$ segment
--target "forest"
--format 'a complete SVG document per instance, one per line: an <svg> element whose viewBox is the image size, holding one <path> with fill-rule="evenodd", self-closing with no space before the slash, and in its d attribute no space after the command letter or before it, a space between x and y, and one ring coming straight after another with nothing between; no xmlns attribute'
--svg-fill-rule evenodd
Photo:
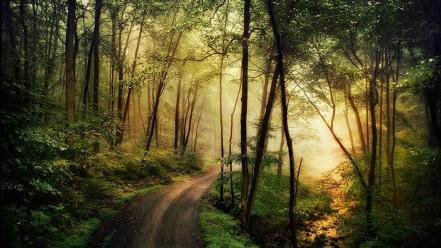
<svg viewBox="0 0 441 248"><path fill-rule="evenodd" d="M310 247L441 247L441 0L42 0L0 0L1 166L1 247Z"/></svg>

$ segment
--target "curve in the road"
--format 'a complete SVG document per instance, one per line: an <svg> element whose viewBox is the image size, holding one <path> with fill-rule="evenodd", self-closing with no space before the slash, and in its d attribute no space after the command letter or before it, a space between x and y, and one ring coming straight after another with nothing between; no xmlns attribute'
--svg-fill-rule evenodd
<svg viewBox="0 0 441 248"><path fill-rule="evenodd" d="M102 226L95 236L91 244L92 247L101 247L105 242L107 247L130 248L194 248L203 247L202 236L199 225L198 212L201 197L206 193L213 181L217 178L218 174L216 168L212 168L204 174L190 179L167 186L160 191L141 198L120 213L116 218ZM109 236L110 240L104 241Z"/></svg>

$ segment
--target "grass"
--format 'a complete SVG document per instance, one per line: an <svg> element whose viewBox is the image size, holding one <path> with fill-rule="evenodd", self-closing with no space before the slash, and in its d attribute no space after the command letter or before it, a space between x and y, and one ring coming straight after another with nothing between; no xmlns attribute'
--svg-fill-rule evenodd
<svg viewBox="0 0 441 248"><path fill-rule="evenodd" d="M231 248L254 247L258 247L249 237L248 235L242 233L240 227L239 222L232 216L215 208L211 204L212 199L216 197L217 193L212 189L202 200L201 210L199 215L201 227L203 232L203 238L207 248Z"/></svg>
<svg viewBox="0 0 441 248"><path fill-rule="evenodd" d="M289 182L289 176L284 176L280 177L269 171L264 171L260 180L258 189L252 211L252 218L258 220L259 226L251 227L257 231L252 233L253 239L257 242L273 242L270 240L263 240L266 235L272 236L271 233L279 231L283 233L288 222ZM208 247L259 247L251 239L249 235L243 233L239 225L239 221L233 216L216 208L216 202L219 196L220 182L216 181L212 188L203 201L201 209L200 218L201 225L204 233L204 240ZM297 204L298 221L303 221L314 217L313 213L327 213L332 210L330 206L331 200L328 194L321 192L311 184L302 183L299 188L298 205ZM240 197L240 172L235 172L233 185L237 204ZM229 194L229 181L224 187L226 196L231 195ZM234 209L238 209L237 205Z"/></svg>
<svg viewBox="0 0 441 248"><path fill-rule="evenodd" d="M120 194L117 198L113 199L110 205L100 209L98 215L100 217L92 218L88 219L80 222L72 227L68 232L67 236L60 238L56 240L51 245L51 247L56 248L80 248L87 247L93 233L97 230L101 223L114 217L117 213L119 209L125 206L130 204L133 200L137 198L159 190L163 187L159 184L154 184L152 185L148 185L130 192Z"/></svg>

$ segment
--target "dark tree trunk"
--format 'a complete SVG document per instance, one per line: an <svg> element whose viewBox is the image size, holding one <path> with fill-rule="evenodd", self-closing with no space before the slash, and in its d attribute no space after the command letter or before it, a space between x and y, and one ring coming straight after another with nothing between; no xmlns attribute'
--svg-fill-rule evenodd
<svg viewBox="0 0 441 248"><path fill-rule="evenodd" d="M199 128L201 119L205 104L205 102L207 94L205 94L204 99L200 108L200 111L198 116L198 120L196 125L194 139L193 147L193 151L195 152L197 148L197 142L199 134Z"/></svg>
<svg viewBox="0 0 441 248"><path fill-rule="evenodd" d="M349 121L348 114L347 97L345 97L345 105L344 114L346 127L347 127L350 140L351 146L351 150L354 155L355 153L355 147L353 138L352 129Z"/></svg>
<svg viewBox="0 0 441 248"><path fill-rule="evenodd" d="M10 46L11 54L13 62L14 69L13 72L13 77L15 82L18 82L20 79L20 57L17 50L17 43L15 29L14 30L15 24L12 19L13 13L11 9L10 2L11 1L7 0L5 2L4 11L5 13L3 18L5 18L5 26L7 30ZM3 1L2 4L3 6Z"/></svg>
<svg viewBox="0 0 441 248"><path fill-rule="evenodd" d="M369 162L368 186L366 194L366 210L365 208L367 228L368 235L373 235L372 224L372 219L371 215L373 202L373 193L375 182L375 170L377 159L377 137L376 116L376 112L375 108L378 101L378 93L376 87L377 78L379 63L379 51L376 51L375 60L375 66L372 77L369 81L369 90L368 88L369 96L368 100L369 106L372 136L371 145L371 154Z"/></svg>
<svg viewBox="0 0 441 248"><path fill-rule="evenodd" d="M76 0L68 0L68 14L66 31L65 52L65 64L66 86L66 94L65 103L66 115L66 119L67 125L75 121L75 58L75 53L74 40L76 25L75 19L76 19Z"/></svg>
<svg viewBox="0 0 441 248"><path fill-rule="evenodd" d="M273 11L273 7L272 0L268 0L268 12L270 17L273 33L276 41L277 53L277 64L279 73L280 81L281 102L282 110L282 119L285 137L287 142L289 159L290 183L289 216L289 223L291 234L291 241L293 247L297 247L297 235L296 233L297 229L295 225L295 214L294 210L296 206L296 198L297 198L295 190L295 169L294 154L291 137L289 132L288 121L288 110L286 94L286 86L284 74L284 68L283 49L281 39L275 17Z"/></svg>
<svg viewBox="0 0 441 248"><path fill-rule="evenodd" d="M179 130L179 117L180 101L181 91L182 75L182 71L179 75L177 91L176 96L175 116L174 127L174 149L177 150L178 148Z"/></svg>
<svg viewBox="0 0 441 248"><path fill-rule="evenodd" d="M152 112L150 120L151 123L149 129L147 133L146 152L150 151L150 147L153 136L155 130L155 126L157 123L157 116L160 98L162 94L162 92L165 86L168 73L174 57L176 53L178 47L182 36L182 32L181 31L178 35L176 42L174 44L170 44L168 55L168 60L160 75L160 77L154 101L153 106Z"/></svg>
<svg viewBox="0 0 441 248"><path fill-rule="evenodd" d="M228 146L229 144L229 155L228 155L230 178L230 184L231 202L231 206L235 207L234 206L235 197L234 194L233 179L233 175L232 170L233 172L232 149L233 129L234 120L234 116L236 109L239 97L241 90L241 85L239 85L239 88L236 96L235 101L233 108L233 110L230 116L230 126L229 141Z"/></svg>
<svg viewBox="0 0 441 248"><path fill-rule="evenodd" d="M91 71L92 65L92 61L94 46L94 38L92 38L92 40L87 57L86 68L85 74L84 76L83 95L82 99L83 109L85 112L87 109L87 103L89 92L89 84Z"/></svg>
<svg viewBox="0 0 441 248"><path fill-rule="evenodd" d="M223 123L223 111L222 92L223 94L222 87L223 73L224 55L222 54L220 62L219 86L219 109L220 129L220 152L221 158L220 179L220 199L223 203L224 199L224 144Z"/></svg>
<svg viewBox="0 0 441 248"><path fill-rule="evenodd" d="M58 45L59 25L60 19L58 13L58 1L52 1L53 6L52 17L52 22L47 46L46 57L46 64L45 68L44 77L43 87L41 93L45 101L49 93L49 83L53 77L56 55ZM49 113L45 112L43 115L43 120L46 125L49 121Z"/></svg>
<svg viewBox="0 0 441 248"><path fill-rule="evenodd" d="M119 140L122 142L124 136L125 124L128 118L130 107L131 97L134 85L130 85L128 89L126 101L124 110L123 114L122 123ZM133 79L135 75L135 72L137 64L138 54L142 35L143 29L143 21L145 20L142 20L140 26L139 32L136 45L134 57L132 66L130 76Z"/></svg>
<svg viewBox="0 0 441 248"><path fill-rule="evenodd" d="M242 41L242 78L241 82L242 88L241 103L240 134L241 135L240 142L241 159L242 169L242 183L241 200L242 222L243 225L246 225L245 215L247 211L246 207L247 203L248 190L249 178L248 165L247 142L247 118L248 96L248 53L250 30L250 10L251 0L244 0L244 27Z"/></svg>
<svg viewBox="0 0 441 248"><path fill-rule="evenodd" d="M100 65L100 56L99 52L100 40L100 20L102 4L102 0L95 0L95 23L93 35L94 67L93 90L93 105L94 115L97 116L99 107L99 87ZM95 142L94 147L94 151L97 152L99 151L99 142Z"/></svg>
<svg viewBox="0 0 441 248"><path fill-rule="evenodd" d="M347 97L352 110L354 113L356 119L358 134L359 138L363 153L366 153L367 151L364 134L363 131L362 124L359 112L357 107L351 94L351 90L349 87Z"/></svg>
<svg viewBox="0 0 441 248"><path fill-rule="evenodd" d="M284 130L282 125L281 130L281 132L279 148L278 161L277 173L277 177L280 179L282 175L283 163L284 144L285 139L284 136Z"/></svg>
<svg viewBox="0 0 441 248"><path fill-rule="evenodd" d="M20 0L19 7L20 11L19 12L19 17L20 23L22 27L22 38L24 54L24 63L23 67L24 71L24 86L26 91L25 94L25 101L29 101L31 86L30 78L30 74L29 51L28 26L26 22L26 14L27 16L26 9L26 4L27 6L26 0Z"/></svg>
<svg viewBox="0 0 441 248"><path fill-rule="evenodd" d="M264 150L268 132L270 115L271 115L273 105L276 94L276 90L277 80L279 76L280 72L279 68L281 65L279 60L273 75L269 93L268 100L266 105L264 114L260 122L257 136L256 149L256 154L253 173L249 194L247 201L246 212L245 216L246 222L246 228L249 229L250 221L250 216L252 208L256 194L258 185L260 179L261 171L261 165L263 160Z"/></svg>

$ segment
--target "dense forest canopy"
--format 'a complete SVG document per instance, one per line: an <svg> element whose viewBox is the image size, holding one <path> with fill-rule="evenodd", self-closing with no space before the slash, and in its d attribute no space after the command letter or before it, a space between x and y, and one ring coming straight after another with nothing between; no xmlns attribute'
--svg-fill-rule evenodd
<svg viewBox="0 0 441 248"><path fill-rule="evenodd" d="M211 0L1 0L0 20L1 142L2 155L1 182L2 247L76 247L93 246L97 228L146 187L169 183L178 177L200 171L203 167L216 166L219 176L208 196L216 195L209 210L226 216L239 227L237 232L249 235L252 241L241 240L242 247L257 245L271 247L439 247L441 241L441 0L322 0ZM210 247L237 247L224 240L223 246L212 242L218 238L200 210L206 245ZM334 234L329 231L311 236L309 230L332 218Z"/></svg>

